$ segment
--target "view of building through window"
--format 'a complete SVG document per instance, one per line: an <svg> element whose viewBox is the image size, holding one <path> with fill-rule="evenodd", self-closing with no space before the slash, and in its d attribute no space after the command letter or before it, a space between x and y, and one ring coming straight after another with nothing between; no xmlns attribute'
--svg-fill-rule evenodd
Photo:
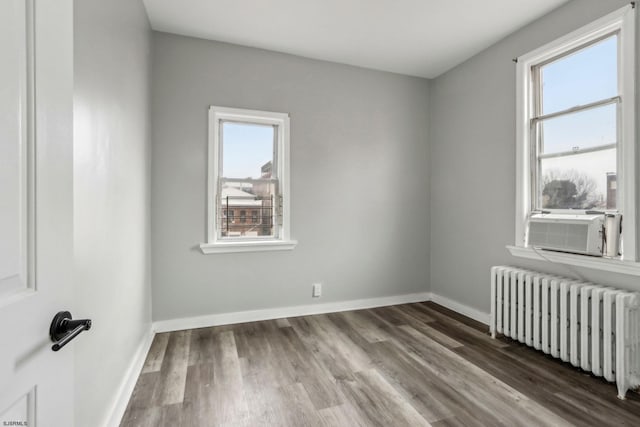
<svg viewBox="0 0 640 427"><path fill-rule="evenodd" d="M228 122L222 122L221 145L222 158L219 200L220 237L274 237L275 206L278 194L278 179L273 174L273 163L277 128L273 126Z"/></svg>
<svg viewBox="0 0 640 427"><path fill-rule="evenodd" d="M616 209L618 117L618 36L613 34L597 42L548 63L544 63L534 68L534 78L538 86L535 102L534 132L536 136L537 182L537 209Z"/></svg>

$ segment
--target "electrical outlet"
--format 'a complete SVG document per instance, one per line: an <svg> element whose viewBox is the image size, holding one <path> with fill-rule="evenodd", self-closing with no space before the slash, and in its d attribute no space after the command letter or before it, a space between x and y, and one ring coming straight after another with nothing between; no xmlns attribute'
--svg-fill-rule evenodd
<svg viewBox="0 0 640 427"><path fill-rule="evenodd" d="M312 295L315 299L315 297L320 297L322 293L322 284L320 283L316 283L312 285Z"/></svg>

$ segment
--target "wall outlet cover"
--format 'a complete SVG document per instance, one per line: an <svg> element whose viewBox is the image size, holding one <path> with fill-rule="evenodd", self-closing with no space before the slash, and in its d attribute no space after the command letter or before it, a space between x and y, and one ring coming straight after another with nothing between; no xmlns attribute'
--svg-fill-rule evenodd
<svg viewBox="0 0 640 427"><path fill-rule="evenodd" d="M320 297L322 293L322 284L320 283L316 283L312 285L312 296L315 297Z"/></svg>

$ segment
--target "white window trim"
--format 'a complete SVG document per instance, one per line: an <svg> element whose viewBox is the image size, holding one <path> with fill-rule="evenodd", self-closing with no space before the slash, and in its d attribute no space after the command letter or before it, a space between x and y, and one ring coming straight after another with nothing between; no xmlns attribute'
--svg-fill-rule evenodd
<svg viewBox="0 0 640 427"><path fill-rule="evenodd" d="M516 197L515 246L507 246L512 255L624 273L629 274L630 269L634 271L637 267L636 210L635 183L637 179L635 160L636 156L635 149L636 139L635 132L635 14L633 5L627 5L571 33L518 58L517 57L516 152ZM621 65L619 71L619 90L624 106L621 110L620 143L617 148L618 162L618 176L623 177L617 181L618 200L623 214L623 232L624 250L623 259L617 260L604 258L585 264L584 259L591 257L580 255L563 256L548 255L550 251L544 251L547 256L542 257L532 249L525 246L526 223L531 213L531 147L529 125L533 104L532 66L615 31L619 31Z"/></svg>
<svg viewBox="0 0 640 427"><path fill-rule="evenodd" d="M292 250L298 242L290 238L290 177L289 114L281 113L212 106L209 109L208 160L207 200L207 242L199 245L203 254ZM276 164L282 202L282 221L279 237L275 238L263 238L250 239L246 238L235 240L218 238L216 219L216 204L218 187L217 183L219 172L219 127L222 120L255 124L278 125L277 144L277 158Z"/></svg>
<svg viewBox="0 0 640 427"><path fill-rule="evenodd" d="M541 249L536 249L528 247L514 246L509 245L507 248L511 255L524 258L568 265L629 275L640 276L640 263L601 257L586 256L577 254L559 252Z"/></svg>

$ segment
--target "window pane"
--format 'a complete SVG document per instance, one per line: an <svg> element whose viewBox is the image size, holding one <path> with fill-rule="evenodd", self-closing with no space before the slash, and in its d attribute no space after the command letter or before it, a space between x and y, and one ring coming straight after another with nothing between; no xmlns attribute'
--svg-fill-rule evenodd
<svg viewBox="0 0 640 427"><path fill-rule="evenodd" d="M540 163L538 208L549 209L616 209L616 148L606 150L546 159L541 159Z"/></svg>
<svg viewBox="0 0 640 427"><path fill-rule="evenodd" d="M219 208L217 213L220 226L220 237L238 238L245 237L279 237L274 235L274 203L277 183L269 181L262 182L224 182L222 186L221 197L218 204ZM251 221L247 218L251 212Z"/></svg>
<svg viewBox="0 0 640 427"><path fill-rule="evenodd" d="M582 111L545 120L540 125L541 152L545 154L572 151L616 143L617 125L616 118L617 104L611 104L605 106Z"/></svg>
<svg viewBox="0 0 640 427"><path fill-rule="evenodd" d="M222 176L228 178L250 178L271 177L271 168L273 163L275 126L229 122L222 122Z"/></svg>
<svg viewBox="0 0 640 427"><path fill-rule="evenodd" d="M542 103L542 114L546 114L608 98L618 95L617 86L617 34L602 41L541 67Z"/></svg>

